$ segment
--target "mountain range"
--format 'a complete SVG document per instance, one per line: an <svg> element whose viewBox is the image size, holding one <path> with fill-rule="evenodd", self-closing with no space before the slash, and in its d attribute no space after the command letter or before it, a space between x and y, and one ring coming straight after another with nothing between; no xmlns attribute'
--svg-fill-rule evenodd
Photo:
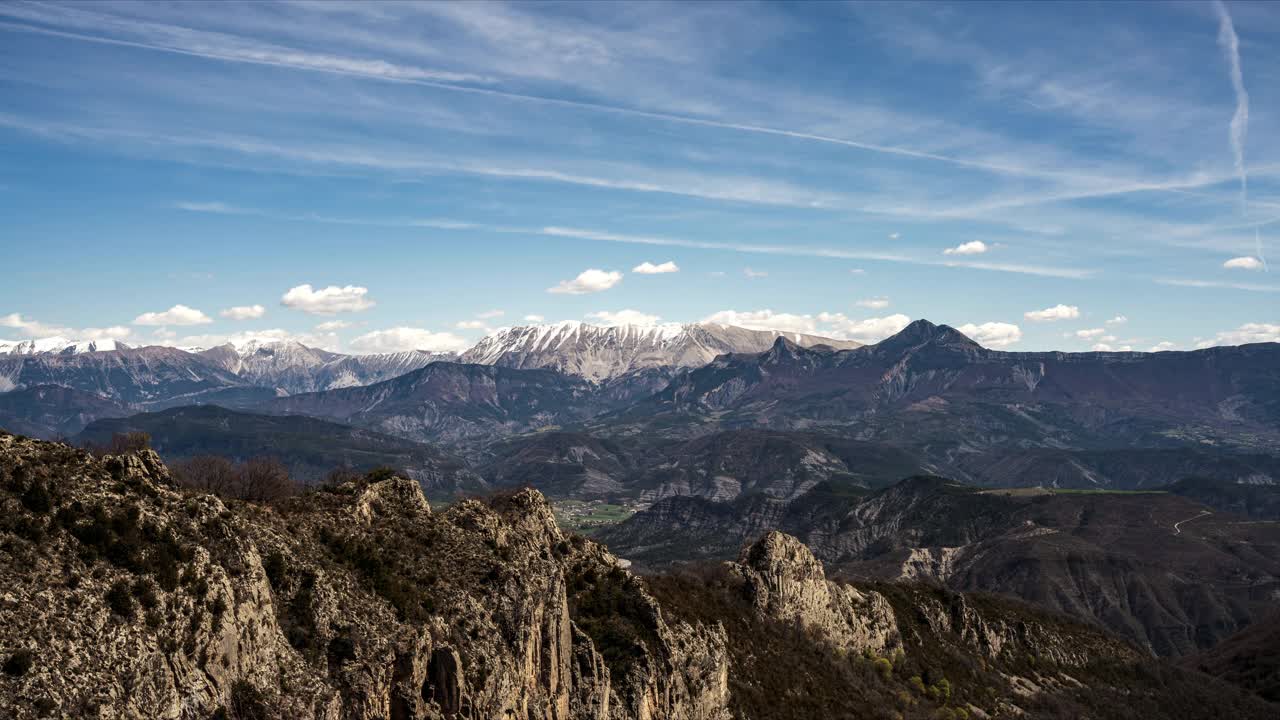
<svg viewBox="0 0 1280 720"><path fill-rule="evenodd" d="M675 493L727 499L757 491L789 497L821 481L845 477L864 487L882 486L913 472L937 473L980 484L1144 488L1193 475L1254 482L1274 482L1280 475L1280 345L1272 343L1161 353L1014 353L984 349L954 329L919 320L879 344L842 349L812 337L797 338L721 326L671 326L649 331L564 324L514 329L490 338L458 358L418 352L350 357L291 343L224 346L195 353L157 347L74 353L65 351L0 355L0 379L26 394L0 393L0 423L40 436L75 433L93 419L193 404L212 404L265 415L303 415L365 428L415 442L438 443L503 475L503 458L551 429L578 433L593 442L610 439L628 458L587 486L652 499ZM710 441L718 434L745 430L775 433L733 436L729 446ZM790 458L785 471L764 473L776 451ZM678 366L726 346L733 349L702 365ZM717 447L732 448L731 461L712 460ZM669 466L642 460L676 452ZM39 407L25 399L39 388ZM672 449L687 442L694 455Z"/></svg>
<svg viewBox="0 0 1280 720"><path fill-rule="evenodd" d="M624 325L601 327L578 322L564 322L559 324L516 327L500 331L483 339L459 358L461 362L517 368L548 368L597 382L650 368L698 368L723 354L764 352L780 337L803 347L823 346L838 349L857 348L859 343L799 333L789 333L772 330L755 330L715 323L671 324L652 326Z"/></svg>

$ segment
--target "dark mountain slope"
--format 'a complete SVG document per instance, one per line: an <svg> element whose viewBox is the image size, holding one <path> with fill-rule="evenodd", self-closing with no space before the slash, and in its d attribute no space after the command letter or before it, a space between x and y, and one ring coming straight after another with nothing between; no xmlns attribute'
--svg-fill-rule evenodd
<svg viewBox="0 0 1280 720"><path fill-rule="evenodd" d="M546 494L558 497L591 498L627 494L629 487L628 483L636 462L633 452L615 441L575 432L550 431L519 436L492 444L485 449L493 456L476 470L495 487L532 487Z"/></svg>
<svg viewBox="0 0 1280 720"><path fill-rule="evenodd" d="M1235 684L1253 692L1274 703L1280 704L1280 611L1253 624L1209 650L1185 659L1184 665Z"/></svg>
<svg viewBox="0 0 1280 720"><path fill-rule="evenodd" d="M677 376L660 394L610 418L612 422L680 433L703 432L709 427L762 426L774 428L833 427L862 439L941 445L959 450L1025 447L1095 448L1176 446L1210 438L1237 448L1273 447L1280 437L1280 343L1261 344L1174 353L1011 353L983 349L951 328L920 321L877 345L850 350L804 349L781 339L764 354L723 356L704 367Z"/></svg>
<svg viewBox="0 0 1280 720"><path fill-rule="evenodd" d="M1070 488L1158 489L1174 480L1195 476L1231 483L1263 483L1280 482L1280 456L1272 454L1236 452L1190 445L1181 447L1137 448L1101 450L1075 450L1051 448L1031 448L993 449L981 452L953 453L945 467L945 473L976 484L1007 487L1034 486Z"/></svg>
<svg viewBox="0 0 1280 720"><path fill-rule="evenodd" d="M278 398L259 406L262 411L277 414L293 414L330 419L374 429L413 440L447 442L490 439L581 419L593 413L593 385L549 370L518 370L501 367L438 362L381 383Z"/></svg>
<svg viewBox="0 0 1280 720"><path fill-rule="evenodd" d="M179 401L193 405L214 391L250 386L247 381L197 356L178 349L159 346L73 354L46 354L11 356L0 356L0 376L5 377L16 387L30 387L42 385L58 385L103 396L125 404L145 405L153 403Z"/></svg>
<svg viewBox="0 0 1280 720"><path fill-rule="evenodd" d="M1254 484L1243 482L1233 482L1193 476L1171 484L1162 489L1170 493L1182 496L1219 511L1231 513L1258 520L1280 521L1280 484Z"/></svg>
<svg viewBox="0 0 1280 720"><path fill-rule="evenodd" d="M462 461L432 447L376 432L316 419L296 416L267 416L233 411L215 406L193 406L93 422L76 438L76 442L105 445L115 433L141 431L150 434L152 447L167 460L172 461L200 455L219 455L237 461L263 456L278 458L287 466L295 479L317 482L334 468L345 467L364 471L380 466L388 466L405 471L430 491L446 493L462 489L475 490L483 486L479 477L468 471Z"/></svg>
<svg viewBox="0 0 1280 720"><path fill-rule="evenodd" d="M12 432L45 439L75 434L96 417L116 417L129 414L131 410L127 406L98 394L56 385L42 385L0 393L0 427Z"/></svg>
<svg viewBox="0 0 1280 720"><path fill-rule="evenodd" d="M674 560L727 558L737 543L776 528L804 540L825 563L859 577L926 580L958 589L1002 592L1101 623L1162 655L1181 655L1214 645L1266 611L1280 587L1280 523L1245 522L1243 518L1210 513L1201 505L1171 494L1055 493L1034 490L984 491L935 478L916 478L867 496L843 495L824 486L791 502L750 497L724 505L699 498L669 498L600 533L598 538L624 557L655 567Z"/></svg>

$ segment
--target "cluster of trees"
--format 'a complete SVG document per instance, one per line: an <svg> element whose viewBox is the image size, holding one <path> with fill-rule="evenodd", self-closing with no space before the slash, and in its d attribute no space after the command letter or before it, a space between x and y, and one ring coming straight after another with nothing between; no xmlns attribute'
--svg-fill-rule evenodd
<svg viewBox="0 0 1280 720"><path fill-rule="evenodd" d="M237 462L220 455L198 455L168 464L176 483L184 487L224 497L258 503L273 503L298 494L308 486L292 477L287 466L277 458L261 456ZM85 449L97 456L125 454L150 449L150 434L143 432L115 433L105 444L86 444ZM359 479L379 480L404 473L388 467L379 467L367 473L358 472L349 467L337 467L330 472L320 486L336 487L347 481Z"/></svg>
<svg viewBox="0 0 1280 720"><path fill-rule="evenodd" d="M221 456L201 455L172 464L170 470L177 482L185 487L225 497L260 503L271 503L294 495L302 490L301 484L293 480L284 464L275 458L257 457L238 463Z"/></svg>

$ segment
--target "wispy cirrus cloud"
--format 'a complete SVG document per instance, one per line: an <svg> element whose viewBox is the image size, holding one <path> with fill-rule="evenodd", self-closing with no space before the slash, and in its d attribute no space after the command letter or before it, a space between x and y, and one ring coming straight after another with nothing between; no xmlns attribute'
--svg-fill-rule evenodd
<svg viewBox="0 0 1280 720"><path fill-rule="evenodd" d="M1248 283L1217 281L1183 278L1160 277L1153 280L1158 284L1180 287L1230 289L1257 292L1275 293L1280 292L1280 285L1272 285L1257 283Z"/></svg>
<svg viewBox="0 0 1280 720"><path fill-rule="evenodd" d="M1233 154L1234 165L1240 181L1242 209L1247 208L1248 188L1248 176L1245 160L1245 144L1248 132L1249 114L1249 95L1244 85L1240 59L1239 40L1230 14L1224 2L1220 0L1214 0L1213 5L1219 21L1218 42L1228 63L1229 74L1236 101L1235 109L1229 125L1229 137Z"/></svg>

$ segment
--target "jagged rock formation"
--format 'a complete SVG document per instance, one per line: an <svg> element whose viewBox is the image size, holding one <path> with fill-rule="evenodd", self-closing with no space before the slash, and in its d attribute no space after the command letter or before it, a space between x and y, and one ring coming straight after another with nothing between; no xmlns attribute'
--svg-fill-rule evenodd
<svg viewBox="0 0 1280 720"><path fill-rule="evenodd" d="M890 604L881 594L873 591L862 592L850 585L829 582L821 565L809 549L793 537L774 531L744 549L734 570L743 579L745 593L757 611L781 621L795 621L822 634L830 642L841 648L886 655L901 645L897 624Z"/></svg>
<svg viewBox="0 0 1280 720"><path fill-rule="evenodd" d="M771 532L742 550L738 563L690 566L676 574L646 576L652 591L673 615L724 625L730 654L730 707L744 718L774 720L823 717L916 718L962 717L1099 718L1267 716L1272 710L1264 703L1202 675L1174 670L1145 658L1143 652L1097 627L995 596L959 593L917 585L882 584L866 585L827 579L818 561L796 538Z"/></svg>
<svg viewBox="0 0 1280 720"><path fill-rule="evenodd" d="M720 355L735 353L758 353L767 350L779 336L806 347L820 345L844 349L859 347L859 343L804 334L767 330L754 330L715 323L601 326L569 321L555 324L512 327L485 338L460 356L462 362L521 368L548 368L598 382L630 373L658 367L686 368L704 365Z"/></svg>
<svg viewBox="0 0 1280 720"><path fill-rule="evenodd" d="M956 590L1001 592L1100 624L1160 656L1180 656L1210 647L1269 611L1280 588L1280 527L1218 513L1171 493L1131 494L1055 494L1046 490L983 490L935 477L916 477L864 496L821 487L792 501L756 496L721 504L697 497L670 497L595 536L620 555L645 566L662 567L674 561L732 558L739 546L775 529L797 536L828 566L859 577L934 582Z"/></svg>
<svg viewBox="0 0 1280 720"><path fill-rule="evenodd" d="M69 447L0 434L0 654L8 659L0 679L0 715L21 719L41 716L207 718L224 708L239 716L307 718L466 718L727 720L727 669L723 630L701 624L666 620L652 597L600 546L561 534L545 501L535 492L523 491L485 503L472 500L434 514L413 480L368 479L305 495L278 507L252 506L179 491L154 452L96 459Z"/></svg>

